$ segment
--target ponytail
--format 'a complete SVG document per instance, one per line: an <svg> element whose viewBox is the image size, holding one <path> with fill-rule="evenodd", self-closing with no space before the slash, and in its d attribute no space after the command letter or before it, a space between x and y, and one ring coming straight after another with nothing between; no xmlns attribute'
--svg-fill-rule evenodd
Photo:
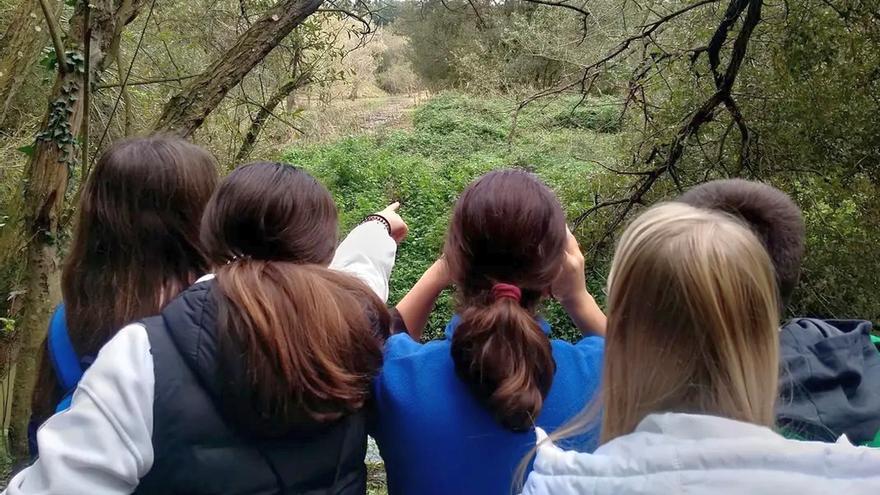
<svg viewBox="0 0 880 495"><path fill-rule="evenodd" d="M534 175L521 170L492 171L469 184L456 203L443 251L451 277L458 290L461 322L453 335L451 352L458 375L504 426L515 431L523 431L533 426L549 391L556 369L549 340L535 320L535 309L559 272L559 262L564 253L567 236L564 212L554 194Z"/></svg>
<svg viewBox="0 0 880 495"><path fill-rule="evenodd" d="M317 265L304 265L291 262L255 260L244 258L222 267L217 271L218 305L223 404L234 420L256 433L275 435L284 434L296 426L331 422L362 408L369 395L371 380L382 365L382 341L391 322L384 305L370 289L354 278Z"/></svg>
<svg viewBox="0 0 880 495"><path fill-rule="evenodd" d="M458 376L469 385L472 391L492 412L497 420L505 427L515 431L524 431L532 427L542 408L543 402L551 386L556 367L552 354L550 340L542 331L531 312L522 306L516 298L500 297L486 305L469 307L461 313L461 322L453 335L451 352Z"/></svg>

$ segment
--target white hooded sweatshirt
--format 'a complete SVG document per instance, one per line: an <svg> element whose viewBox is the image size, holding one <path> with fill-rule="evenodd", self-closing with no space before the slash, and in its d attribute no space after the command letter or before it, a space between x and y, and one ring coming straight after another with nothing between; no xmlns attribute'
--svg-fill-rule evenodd
<svg viewBox="0 0 880 495"><path fill-rule="evenodd" d="M880 450L853 446L843 437L835 444L789 440L765 427L713 416L668 413L648 415L635 431L599 447L594 454L565 451L547 441L546 433L538 429L539 446L533 469L525 484L523 495L611 494L618 495L678 494L748 495L880 495Z"/></svg>
<svg viewBox="0 0 880 495"><path fill-rule="evenodd" d="M33 464L16 475L2 495L125 495L135 491L141 478L151 470L154 458L152 439L153 425L154 369L150 343L144 325L134 323L120 330L100 351L94 363L85 373L73 395L71 407L49 418L40 428L37 434L40 456ZM397 246L382 224L369 222L356 227L338 247L330 268L357 276L385 302L388 296L390 275L394 265ZM209 280L214 275L207 275L199 281Z"/></svg>

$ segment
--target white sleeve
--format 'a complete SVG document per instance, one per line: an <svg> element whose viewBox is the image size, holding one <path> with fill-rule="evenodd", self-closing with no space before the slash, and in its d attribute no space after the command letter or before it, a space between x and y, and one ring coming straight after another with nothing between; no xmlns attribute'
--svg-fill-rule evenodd
<svg viewBox="0 0 880 495"><path fill-rule="evenodd" d="M389 294L389 280L395 261L397 245L388 232L385 226L377 222L366 222L353 229L339 246L329 268L356 276L369 286L379 297L385 303Z"/></svg>
<svg viewBox="0 0 880 495"><path fill-rule="evenodd" d="M142 325L129 325L123 329L101 349L93 365L87 370L73 395L71 408L49 418L38 431L37 438L40 456L34 464L20 472L11 480L5 493L9 495L39 494L96 495L130 494L137 488L140 479L151 469L153 461L152 433L153 427L154 369L147 333Z"/></svg>

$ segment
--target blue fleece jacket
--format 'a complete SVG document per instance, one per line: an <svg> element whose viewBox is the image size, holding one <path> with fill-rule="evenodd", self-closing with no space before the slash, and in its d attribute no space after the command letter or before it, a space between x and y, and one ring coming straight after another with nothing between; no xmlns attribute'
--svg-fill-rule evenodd
<svg viewBox="0 0 880 495"><path fill-rule="evenodd" d="M514 472L535 443L535 431L517 433L502 427L474 396L456 374L450 352L452 335L460 320L456 315L447 326L444 339L420 345L405 333L392 336L386 343L384 368L375 383L376 418L372 430L385 463L390 494L430 494L511 494ZM552 351L557 367L553 382L536 425L549 432L568 422L584 408L597 390L601 370L604 342L601 337L587 337L575 344L551 339ZM590 451L596 446L596 431L573 440L580 450ZM550 326L541 319L542 330L549 335Z"/></svg>

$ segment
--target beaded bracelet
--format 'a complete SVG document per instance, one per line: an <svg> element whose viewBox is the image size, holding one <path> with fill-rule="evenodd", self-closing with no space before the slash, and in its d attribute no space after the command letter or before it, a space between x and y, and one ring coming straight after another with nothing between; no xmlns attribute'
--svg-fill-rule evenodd
<svg viewBox="0 0 880 495"><path fill-rule="evenodd" d="M365 223L373 221L382 223L386 228L390 236L392 231L390 223L384 216L377 214L371 214L364 219L362 223Z"/></svg>

